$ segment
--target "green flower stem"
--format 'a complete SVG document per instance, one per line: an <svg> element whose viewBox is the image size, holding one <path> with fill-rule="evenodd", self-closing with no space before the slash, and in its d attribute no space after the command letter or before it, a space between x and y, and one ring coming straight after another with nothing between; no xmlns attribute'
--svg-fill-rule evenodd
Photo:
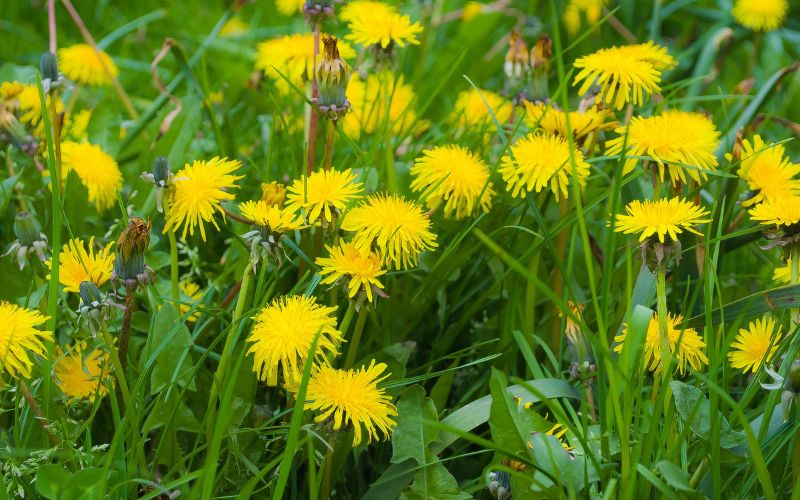
<svg viewBox="0 0 800 500"><path fill-rule="evenodd" d="M660 264L657 271L657 307L659 340L659 345L661 353L661 361L660 366L665 387L666 386L670 371L672 358L668 333L668 316L666 292L666 267L662 264Z"/></svg>
<svg viewBox="0 0 800 500"><path fill-rule="evenodd" d="M355 361L365 324L368 312L367 307L363 304L361 304L358 314L352 338L347 353L344 368L348 369L352 367Z"/></svg>
<svg viewBox="0 0 800 500"><path fill-rule="evenodd" d="M171 230L167 232L170 248L170 272L172 297L175 302L175 308L180 312L180 303L179 271L177 245L174 231ZM167 196L165 196L163 201L164 219L166 220L168 216L169 204L169 200Z"/></svg>
<svg viewBox="0 0 800 500"><path fill-rule="evenodd" d="M790 253L790 257L792 261L791 270L791 284L794 285L800 283L800 245L795 244L791 246ZM793 323L796 324L800 323L798 316L800 309L796 308L792 308L790 311L790 316Z"/></svg>
<svg viewBox="0 0 800 500"><path fill-rule="evenodd" d="M126 287L125 308L119 336L119 346L118 350L121 368L123 374L127 364L127 354L130 334L132 315L135 304L135 294L136 286Z"/></svg>
<svg viewBox="0 0 800 500"><path fill-rule="evenodd" d="M326 132L324 150L323 162L322 166L324 170L328 170L331 168L333 151L336 133L336 123L332 120L326 120Z"/></svg>
<svg viewBox="0 0 800 500"><path fill-rule="evenodd" d="M328 448L327 450L323 467L322 484L319 496L319 500L328 500L330 496L331 487L330 489L332 463L334 455L334 451L332 448Z"/></svg>
<svg viewBox="0 0 800 500"><path fill-rule="evenodd" d="M213 380L208 404L207 432L209 440L213 433L216 414L216 400L219 393L219 389L222 385L232 349L232 345L238 329L238 323L242 314L248 293L250 282L252 266L248 262L243 273L241 282L241 286L227 336L216 372Z"/></svg>

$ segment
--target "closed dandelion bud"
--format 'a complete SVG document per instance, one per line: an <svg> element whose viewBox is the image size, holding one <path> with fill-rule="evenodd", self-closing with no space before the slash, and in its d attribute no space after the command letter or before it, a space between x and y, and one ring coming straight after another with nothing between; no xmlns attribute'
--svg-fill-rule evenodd
<svg viewBox="0 0 800 500"><path fill-rule="evenodd" d="M326 18L332 18L334 15L333 0L306 0L303 5L303 13L307 23L311 27L321 22Z"/></svg>
<svg viewBox="0 0 800 500"><path fill-rule="evenodd" d="M41 239L41 227L37 219L29 212L25 211L17 213L14 222L14 231L18 241L22 245L28 247L32 246L37 241Z"/></svg>
<svg viewBox="0 0 800 500"><path fill-rule="evenodd" d="M347 110L349 106L345 93L348 84L350 73L350 66L340 57L337 45L337 38L325 35L323 39L324 48L322 58L316 67L316 74L319 85L319 107L323 115L333 120L340 118Z"/></svg>
<svg viewBox="0 0 800 500"><path fill-rule="evenodd" d="M504 69L507 79L507 86L509 91L515 90L517 86L524 81L528 74L530 69L528 50L527 46L519 31L515 29L510 35L509 42L509 47L505 58Z"/></svg>
<svg viewBox="0 0 800 500"><path fill-rule="evenodd" d="M97 308L103 303L102 294L96 285L90 281L82 281L79 285L79 292L81 299L82 305L91 309Z"/></svg>
<svg viewBox="0 0 800 500"><path fill-rule="evenodd" d="M285 185L279 183L275 181L261 184L262 196L262 200L268 205L282 205L286 199L287 191Z"/></svg>
<svg viewBox="0 0 800 500"><path fill-rule="evenodd" d="M172 175L167 157L159 156L154 161L152 174L154 183L158 186L165 187L171 179Z"/></svg>
<svg viewBox="0 0 800 500"><path fill-rule="evenodd" d="M536 101L547 100L549 96L547 77L549 68L549 62L552 55L552 39L546 34L542 34L530 52L530 65L532 73L532 91L531 100Z"/></svg>
<svg viewBox="0 0 800 500"><path fill-rule="evenodd" d="M149 244L150 238L151 222L135 217L130 219L129 225L121 234L117 243L117 249L113 275L112 277L123 282L127 286L134 286L138 283L143 284L149 283L148 269L145 264L144 254Z"/></svg>
<svg viewBox="0 0 800 500"><path fill-rule="evenodd" d="M56 56L50 52L44 52L40 59L40 70L43 80L46 79L52 81L56 81L58 78L58 64Z"/></svg>

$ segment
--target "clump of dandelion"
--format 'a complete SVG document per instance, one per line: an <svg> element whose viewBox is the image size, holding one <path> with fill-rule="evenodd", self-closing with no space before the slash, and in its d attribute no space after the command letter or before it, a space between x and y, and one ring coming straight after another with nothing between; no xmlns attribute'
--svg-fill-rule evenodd
<svg viewBox="0 0 800 500"><path fill-rule="evenodd" d="M627 102L636 105L643 104L646 96L650 96L660 91L660 85L662 72L673 67L677 64L676 60L667 53L667 49L649 41L646 43L602 49L576 60L574 66L580 70L575 77L573 85L582 84L578 92L582 95L586 94L594 84L600 88L599 96L610 106L620 110Z"/></svg>
<svg viewBox="0 0 800 500"><path fill-rule="evenodd" d="M68 79L81 84L92 86L103 86L111 84L113 79L118 75L119 71L111 59L106 53L87 44L78 44L58 50L58 62L60 70Z"/></svg>
<svg viewBox="0 0 800 500"><path fill-rule="evenodd" d="M97 397L104 398L108 393L108 386L114 383L110 376L111 366L110 354L101 349L88 350L87 342L80 342L66 352L60 346L55 348L53 370L56 382L64 395L71 401L87 401L92 404Z"/></svg>
<svg viewBox="0 0 800 500"><path fill-rule="evenodd" d="M732 13L736 21L742 25L755 31L760 31L765 32L772 31L780 27L785 20L789 6L788 0L737 0L732 10Z"/></svg>
<svg viewBox="0 0 800 500"><path fill-rule="evenodd" d="M606 155L618 155L624 153L627 157L623 170L623 175L630 173L643 156L650 157L657 167L658 179L663 182L667 173L673 186L687 182L687 176L698 183L707 179L707 173L716 170L718 161L714 152L718 145L720 133L709 118L703 114L676 110L667 110L658 115L646 118L634 116L629 125L617 128L618 137L607 142Z"/></svg>
<svg viewBox="0 0 800 500"><path fill-rule="evenodd" d="M331 223L345 208L348 204L358 199L363 191L363 185L356 180L356 175L349 169L338 171L334 169L315 171L306 177L298 179L288 188L286 209L293 212L305 211L305 216L309 223L320 221L324 223Z"/></svg>
<svg viewBox="0 0 800 500"><path fill-rule="evenodd" d="M781 327L776 328L776 323L774 319L765 316L749 323L747 329L740 328L736 339L731 345L731 350L727 355L733 368L742 370L745 374L749 371L755 373L762 364L771 360L778 348L778 344L781 338Z"/></svg>
<svg viewBox="0 0 800 500"><path fill-rule="evenodd" d="M329 256L316 258L316 263L320 268L319 274L324 277L320 283L324 285L329 284L334 285L341 280L345 282L348 292L348 298L354 299L359 292L363 292L368 302L372 302L374 294L383 296L384 285L377 279L387 272L382 268L380 255L368 249L361 248L350 242L340 242L338 246L325 246Z"/></svg>
<svg viewBox="0 0 800 500"><path fill-rule="evenodd" d="M416 265L417 260L421 252L437 248L436 235L430 231L431 224L428 216L423 212L422 207L395 194L382 193L369 196L361 205L350 210L343 218L341 229L355 233L353 241L359 248L368 249L372 248L380 255L383 262L395 269L407 269Z"/></svg>
<svg viewBox="0 0 800 500"><path fill-rule="evenodd" d="M329 307L318 304L314 296L293 296L276 298L253 318L255 323L247 341L252 344L247 353L254 356L254 371L260 380L265 381L271 386L277 386L279 371L285 380L295 380L302 371L304 364L310 355L310 350L315 337L319 334L317 351L310 356L316 363L326 364L326 353L334 356L338 354L338 346L344 341L341 333L336 326L335 307Z"/></svg>
<svg viewBox="0 0 800 500"><path fill-rule="evenodd" d="M708 359L704 352L705 343L695 329L682 327L683 317L669 313L667 316L669 349L677 364L678 370L682 376L686 371L687 367L691 367L694 371L699 371L703 366L708 364ZM645 368L655 373L661 373L662 367L662 356L660 347L658 314L654 314L649 322L644 343L644 354L643 361ZM614 352L621 352L626 346L626 342L629 333L627 324L624 324L622 333L613 339L618 343L614 348Z"/></svg>
<svg viewBox="0 0 800 500"><path fill-rule="evenodd" d="M75 172L83 185L87 188L89 201L95 204L100 212L113 206L117 200L117 193L122 187L122 175L115 160L98 146L87 142L81 143L66 141L61 144L62 175L66 177L71 172Z"/></svg>
<svg viewBox="0 0 800 500"><path fill-rule="evenodd" d="M314 418L318 423L332 418L335 431L351 426L354 432L353 447L358 446L362 441L362 434L366 434L368 444L374 440L389 439L396 424L397 408L392 403L390 398L378 384L390 375L383 375L387 365L372 360L369 366L353 370L342 370L322 365L308 383L305 409L321 413Z"/></svg>
<svg viewBox="0 0 800 500"><path fill-rule="evenodd" d="M221 206L222 201L234 199L234 195L225 190L237 187L235 182L243 177L232 174L242 165L239 161L215 157L208 161L196 160L190 165L188 164L175 174L174 190L171 195L170 207L163 232L176 231L182 224L183 228L181 237L185 239L187 232L193 236L195 228L199 228L202 239L206 241L205 222L211 222L218 231L219 227L214 218L215 213L222 213L224 218L224 211Z"/></svg>
<svg viewBox="0 0 800 500"><path fill-rule="evenodd" d="M800 165L792 163L785 155L785 147L780 144L766 144L757 133L752 140L752 144L746 139L741 142L740 164L737 173L747 184L752 193L748 199L742 202L742 206L748 207L766 200L772 200L800 194L800 179L795 178L800 172ZM734 158L729 152L725 157L730 161Z"/></svg>
<svg viewBox="0 0 800 500"><path fill-rule="evenodd" d="M433 210L443 204L445 216L460 219L470 216L478 207L486 213L491 209L491 200L494 193L489 177L489 169L485 162L478 156L466 148L454 145L447 145L423 151L423 155L416 159L410 171L412 178L411 189L416 192L420 192L428 207Z"/></svg>
<svg viewBox="0 0 800 500"><path fill-rule="evenodd" d="M44 342L53 340L52 332L39 331L36 327L50 318L34 310L23 308L5 301L0 301L0 379L5 372L12 378L30 378L32 365L31 355L44 356L46 351Z"/></svg>
<svg viewBox="0 0 800 500"><path fill-rule="evenodd" d="M502 157L499 172L507 184L507 189L513 197L525 197L530 191L540 192L547 187L552 191L557 201L562 194L568 198L568 190L571 180L575 180L581 185L585 185L585 180L589 173L589 164L585 161L582 153L577 148L570 148L569 142L562 137L538 132L533 132L515 141L510 148L510 153Z"/></svg>
<svg viewBox="0 0 800 500"><path fill-rule="evenodd" d="M113 243L96 252L94 244L94 237L90 237L87 250L85 242L79 238L72 239L64 245L59 257L59 282L63 285L66 292L80 293L81 282L88 281L99 287L111 278L116 254L111 251ZM49 259L46 263L49 269L52 265Z"/></svg>

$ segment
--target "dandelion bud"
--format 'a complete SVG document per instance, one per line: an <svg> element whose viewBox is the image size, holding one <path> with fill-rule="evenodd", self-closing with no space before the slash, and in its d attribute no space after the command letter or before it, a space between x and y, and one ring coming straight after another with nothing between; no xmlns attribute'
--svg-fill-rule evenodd
<svg viewBox="0 0 800 500"><path fill-rule="evenodd" d="M24 246L32 246L36 241L40 240L41 231L41 227L37 219L29 212L25 211L17 213L14 222L14 232L20 244Z"/></svg>
<svg viewBox="0 0 800 500"><path fill-rule="evenodd" d="M350 66L340 57L337 45L337 38L325 35L323 39L324 48L322 58L316 67L316 74L319 85L319 107L323 115L335 121L343 115L349 107L345 92L348 84L350 73Z"/></svg>
<svg viewBox="0 0 800 500"><path fill-rule="evenodd" d="M532 94L531 96L533 101L540 101L547 100L549 96L547 77L549 68L549 62L552 55L552 39L546 34L542 34L530 52L530 64L532 72Z"/></svg>
<svg viewBox="0 0 800 500"><path fill-rule="evenodd" d="M330 18L334 17L333 0L306 0L303 5L303 13L307 23L311 28L320 23L326 18Z"/></svg>
<svg viewBox="0 0 800 500"><path fill-rule="evenodd" d="M79 293L81 298L82 306L84 306L93 309L97 308L103 303L102 295L97 286L92 281L82 281L79 285Z"/></svg>
<svg viewBox="0 0 800 500"><path fill-rule="evenodd" d="M148 269L144 260L144 254L149 244L150 238L151 222L135 217L130 219L129 225L121 234L117 242L116 258L112 278L120 280L128 287L134 286L138 283L143 284L149 283Z"/></svg>
<svg viewBox="0 0 800 500"><path fill-rule="evenodd" d="M515 29L510 35L509 42L509 47L505 58L504 69L507 79L507 86L509 91L515 90L524 80L527 76L530 70L528 51L527 46L519 31Z"/></svg>
<svg viewBox="0 0 800 500"><path fill-rule="evenodd" d="M165 187L171 179L172 175L167 157L159 156L154 161L152 174L154 183L158 186Z"/></svg>
<svg viewBox="0 0 800 500"><path fill-rule="evenodd" d="M58 78L58 64L56 56L50 52L45 52L41 55L40 62L40 70L43 80L46 79L52 81L56 81Z"/></svg>
<svg viewBox="0 0 800 500"><path fill-rule="evenodd" d="M282 205L286 199L286 186L275 181L261 184L262 196L262 200L268 205Z"/></svg>

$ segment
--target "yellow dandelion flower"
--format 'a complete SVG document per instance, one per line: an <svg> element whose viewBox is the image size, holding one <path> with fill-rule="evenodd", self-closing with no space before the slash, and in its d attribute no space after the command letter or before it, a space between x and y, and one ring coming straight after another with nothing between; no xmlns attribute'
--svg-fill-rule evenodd
<svg viewBox="0 0 800 500"><path fill-rule="evenodd" d="M558 135L567 138L567 113L550 105L539 102L535 103L524 101L524 105L526 109L525 122L531 128L537 127L552 135ZM569 120L574 138L578 140L590 134L616 127L616 123L607 109L600 110L596 107L592 107L583 112L569 111Z"/></svg>
<svg viewBox="0 0 800 500"><path fill-rule="evenodd" d="M488 181L490 172L487 165L481 158L464 147L451 145L425 150L422 156L416 159L410 170L412 178L411 189L422 194L426 204L432 211L444 202L444 216L460 219L470 216L477 206L485 212L490 211L493 192L492 183Z"/></svg>
<svg viewBox="0 0 800 500"><path fill-rule="evenodd" d="M94 237L91 237L87 248L84 241L79 238L75 238L64 244L59 256L59 281L64 287L65 292L79 293L80 282L89 281L100 287L111 278L116 254L110 250L113 244L108 245L95 253ZM50 259L44 263L51 269L52 263Z"/></svg>
<svg viewBox="0 0 800 500"><path fill-rule="evenodd" d="M564 9L563 20L569 34L573 36L579 32L583 17L590 26L595 23L600 19L602 12L602 8L607 4L607 0L570 0Z"/></svg>
<svg viewBox="0 0 800 500"><path fill-rule="evenodd" d="M644 201L634 200L626 206L626 214L615 216L614 227L616 232L622 232L626 234L641 233L638 241L643 241L650 237L657 236L659 243L678 240L678 235L685 230L698 235L702 234L694 227L700 224L709 222L711 219L706 218L709 214L706 210L692 202L676 197L669 199L662 199L655 201Z"/></svg>
<svg viewBox="0 0 800 500"><path fill-rule="evenodd" d="M185 296L182 300L192 303L198 301L202 296L202 290L198 284L189 280L181 280L179 283L180 292ZM191 307L189 304L179 304L180 315L187 314ZM197 310L187 318L187 322L195 322L200 316L200 311Z"/></svg>
<svg viewBox="0 0 800 500"><path fill-rule="evenodd" d="M44 332L34 328L50 319L37 311L20 307L14 304L4 301L0 301L0 378L3 373L7 373L13 378L30 378L33 364L30 358L31 354L43 356L46 350L43 341L53 341L52 332Z"/></svg>
<svg viewBox="0 0 800 500"><path fill-rule="evenodd" d="M786 261L786 265L780 267L776 267L773 272L773 281L777 283L782 285L786 285L791 283L791 271L792 259L788 258Z"/></svg>
<svg viewBox="0 0 800 500"><path fill-rule="evenodd" d="M271 233L283 234L303 228L304 226L302 219L298 218L294 212L290 210L282 208L276 205L271 205L262 200L256 201L247 201L239 205L242 215L246 218L253 221L257 225L270 230Z"/></svg>
<svg viewBox="0 0 800 500"><path fill-rule="evenodd" d="M240 17L234 16L225 22L220 30L219 35L221 37L237 37L247 32L249 26ZM301 6L302 10L302 0L300 0Z"/></svg>
<svg viewBox="0 0 800 500"><path fill-rule="evenodd" d="M796 232L796 225L800 220L800 196L787 196L789 197L778 198L762 202L754 207L749 212L750 218L764 226L776 226L781 229Z"/></svg>
<svg viewBox="0 0 800 500"><path fill-rule="evenodd" d="M278 91L286 95L292 92L291 87L281 75L281 73L299 88L304 88L305 82L311 80L315 69L314 52L314 38L312 33L287 35L258 43L255 64L256 69L262 71L275 85ZM341 59L350 59L355 57L355 52L350 45L341 41L337 44Z"/></svg>
<svg viewBox="0 0 800 500"><path fill-rule="evenodd" d="M396 12L387 12L380 9L364 9L352 16L348 23L348 27L351 32L345 36L346 39L363 46L378 46L383 49L388 49L394 46L403 47L407 44L418 45L417 37L423 30L422 26L417 22L412 23L409 16L400 14Z"/></svg>
<svg viewBox="0 0 800 500"><path fill-rule="evenodd" d="M397 12L394 6L381 1L371 0L352 0L345 3L337 14L338 19L342 21L349 22L361 17L373 15L387 16Z"/></svg>
<svg viewBox="0 0 800 500"><path fill-rule="evenodd" d="M515 197L522 197L534 190L538 193L548 186L558 201L560 193L567 197L570 179L576 174L578 183L583 186L589 174L589 166L579 149L572 148L573 167L570 158L570 149L568 141L559 136L544 134L540 132L533 132L515 141L511 147L511 154L502 156L499 172L507 184L507 190Z"/></svg>
<svg viewBox="0 0 800 500"><path fill-rule="evenodd" d="M319 334L317 350L313 357L314 361L321 364L327 363L326 352L334 356L338 354L338 346L344 341L341 333L336 326L335 307L329 307L318 304L313 296L277 297L253 318L255 323L247 342L253 344L247 352L254 355L254 371L261 380L272 386L277 386L279 368L285 380L295 379L302 371L315 337Z"/></svg>
<svg viewBox="0 0 800 500"><path fill-rule="evenodd" d="M800 179L795 178L800 172L800 165L792 163L785 155L785 147L780 144L766 144L757 133L753 138L752 144L746 139L742 141L742 148L740 165L737 173L754 193L752 197L742 203L745 208L765 200L771 200L800 194ZM726 158L732 161L732 154L726 153Z"/></svg>
<svg viewBox="0 0 800 500"><path fill-rule="evenodd" d="M741 370L745 374L749 371L755 373L763 362L769 362L774 355L778 348L778 344L781 338L781 327L775 328L776 324L774 319L765 316L749 323L747 329L740 328L735 341L731 344L732 350L727 354L732 367Z"/></svg>
<svg viewBox="0 0 800 500"><path fill-rule="evenodd" d="M115 160L98 146L86 142L80 143L66 140L61 146L62 168L62 175L67 176L70 172L74 171L82 183L88 190L88 201L94 203L99 211L105 210L117 204L117 193L122 187L122 175Z"/></svg>
<svg viewBox="0 0 800 500"><path fill-rule="evenodd" d="M325 258L321 257L316 259L316 264L321 267L319 274L324 277L320 284L334 284L341 279L347 279L348 297L353 299L359 291L363 289L369 302L373 301L373 287L380 289L385 288L377 278L387 272L382 269L380 256L368 249L360 248L351 242L341 242L338 247L325 246L330 256Z"/></svg>
<svg viewBox="0 0 800 500"><path fill-rule="evenodd" d="M341 213L349 203L358 199L363 191L363 184L357 181L354 173L349 169L338 171L334 169L315 171L306 177L296 180L288 189L286 209L294 213L304 209L308 221L311 225L319 220L330 223L336 213Z"/></svg>
<svg viewBox="0 0 800 500"><path fill-rule="evenodd" d="M41 104L37 86L29 84L22 84L18 82L10 82L10 85L5 87L4 104L5 108L13 111L19 110L19 121L34 128L34 135L40 138L44 138L44 125L42 121ZM58 114L64 112L63 103L60 98L55 98L55 109ZM46 96L47 108L51 109L53 105L53 96Z"/></svg>
<svg viewBox="0 0 800 500"><path fill-rule="evenodd" d="M100 349L95 349L86 354L87 346L86 342L81 342L65 354L60 346L55 348L54 358L55 362L53 369L56 383L67 398L73 401L86 401L93 403L97 397L104 398L108 393L108 387L114 382L110 376L111 366L110 354Z"/></svg>
<svg viewBox="0 0 800 500"><path fill-rule="evenodd" d="M628 127L620 127L615 130L620 135L607 143L606 155L623 155L623 146L627 148L624 153L628 157L624 164L623 175L630 173L640 160L634 157L649 156L658 166L660 178L663 182L667 172L673 185L687 182L687 175L697 183L707 179L706 172L714 171L719 163L714 152L718 145L720 133L709 118L703 114L676 110L667 110L658 115L646 118L634 116Z"/></svg>
<svg viewBox="0 0 800 500"><path fill-rule="evenodd" d="M110 85L119 72L110 57L104 52L86 44L78 44L64 48L58 50L58 64L60 72L68 79L81 84L93 86L101 86Z"/></svg>
<svg viewBox="0 0 800 500"><path fill-rule="evenodd" d="M395 194L382 193L369 196L361 205L348 211L343 218L341 229L356 233L353 241L359 248L366 249L374 248L383 262L395 269L407 269L415 266L421 252L437 248L436 235L430 231L431 222L420 206Z"/></svg>
<svg viewBox="0 0 800 500"><path fill-rule="evenodd" d="M695 371L701 370L702 366L708 364L708 359L704 353L705 343L695 330L691 328L682 329L683 316L668 313L668 335L670 351L677 362L677 368L682 376L685 372L688 364ZM658 317L655 313L649 322L644 345L644 356L643 360L644 366L652 372L660 373L661 367L661 353L659 339ZM614 348L614 352L621 352L624 347L628 332L628 325L624 324L621 335L616 336L614 340L618 343Z"/></svg>
<svg viewBox="0 0 800 500"><path fill-rule="evenodd" d="M283 205L286 199L286 187L282 184L275 181L261 184L262 196L262 200L269 205Z"/></svg>
<svg viewBox="0 0 800 500"><path fill-rule="evenodd" d="M391 399L378 384L390 375L382 375L387 365L372 360L369 366L353 370L341 370L326 366L322 366L309 381L305 409L321 412L315 419L319 423L332 417L334 430L352 426L354 432L353 447L358 446L362 441L362 432L366 433L367 443L383 438L388 439L396 425L397 408L392 404Z"/></svg>
<svg viewBox="0 0 800 500"><path fill-rule="evenodd" d="M64 118L63 126L61 131L62 141L86 142L88 138L87 132L90 119L91 119L91 110L82 110L76 113L65 113Z"/></svg>
<svg viewBox="0 0 800 500"><path fill-rule="evenodd" d="M492 113L501 125L507 123L513 110L512 104L505 98L491 91L471 89L462 92L457 96L453 111L451 112L450 119L462 131L473 128L494 130L495 126L492 117Z"/></svg>
<svg viewBox="0 0 800 500"><path fill-rule="evenodd" d="M771 31L780 27L785 20L788 10L789 5L787 0L737 0L732 10L732 13L736 21L742 25L755 31Z"/></svg>
<svg viewBox="0 0 800 500"><path fill-rule="evenodd" d="M485 6L481 2L470 0L465 5L463 8L461 17L464 22L469 22L476 18L480 14L481 14Z"/></svg>
<svg viewBox="0 0 800 500"><path fill-rule="evenodd" d="M674 67L676 63L675 59L668 55L667 50L651 42L627 46L606 48L575 60L574 66L580 69L573 82L573 87L583 82L578 93L584 95L594 83L600 87L600 97L613 108L620 109L629 102L640 106L644 101L644 97L659 92L662 71Z"/></svg>
<svg viewBox="0 0 800 500"><path fill-rule="evenodd" d="M285 16L290 16L294 14L302 11L305 0L277 0L275 2L278 12Z"/></svg>
<svg viewBox="0 0 800 500"><path fill-rule="evenodd" d="M363 134L371 134L382 131L388 126L394 135L404 135L408 133L418 133L430 126L427 122L418 118L415 109L417 98L411 86L404 83L403 76L384 71L378 74L370 74L365 82L355 73L349 80L346 94L351 106L350 112L345 115L343 122L343 130L351 137L359 137Z"/></svg>
<svg viewBox="0 0 800 500"><path fill-rule="evenodd" d="M241 163L237 160L232 160L225 158L215 157L207 161L195 160L191 165L187 164L175 174L174 190L163 232L176 231L179 226L184 225L181 237L185 239L187 231L193 236L195 228L199 227L202 240L206 240L204 222L211 222L217 230L220 230L213 216L217 212L222 213L224 218L224 212L220 204L222 201L234 199L234 195L224 190L237 187L235 182L243 176L232 175L234 171L240 167Z"/></svg>

